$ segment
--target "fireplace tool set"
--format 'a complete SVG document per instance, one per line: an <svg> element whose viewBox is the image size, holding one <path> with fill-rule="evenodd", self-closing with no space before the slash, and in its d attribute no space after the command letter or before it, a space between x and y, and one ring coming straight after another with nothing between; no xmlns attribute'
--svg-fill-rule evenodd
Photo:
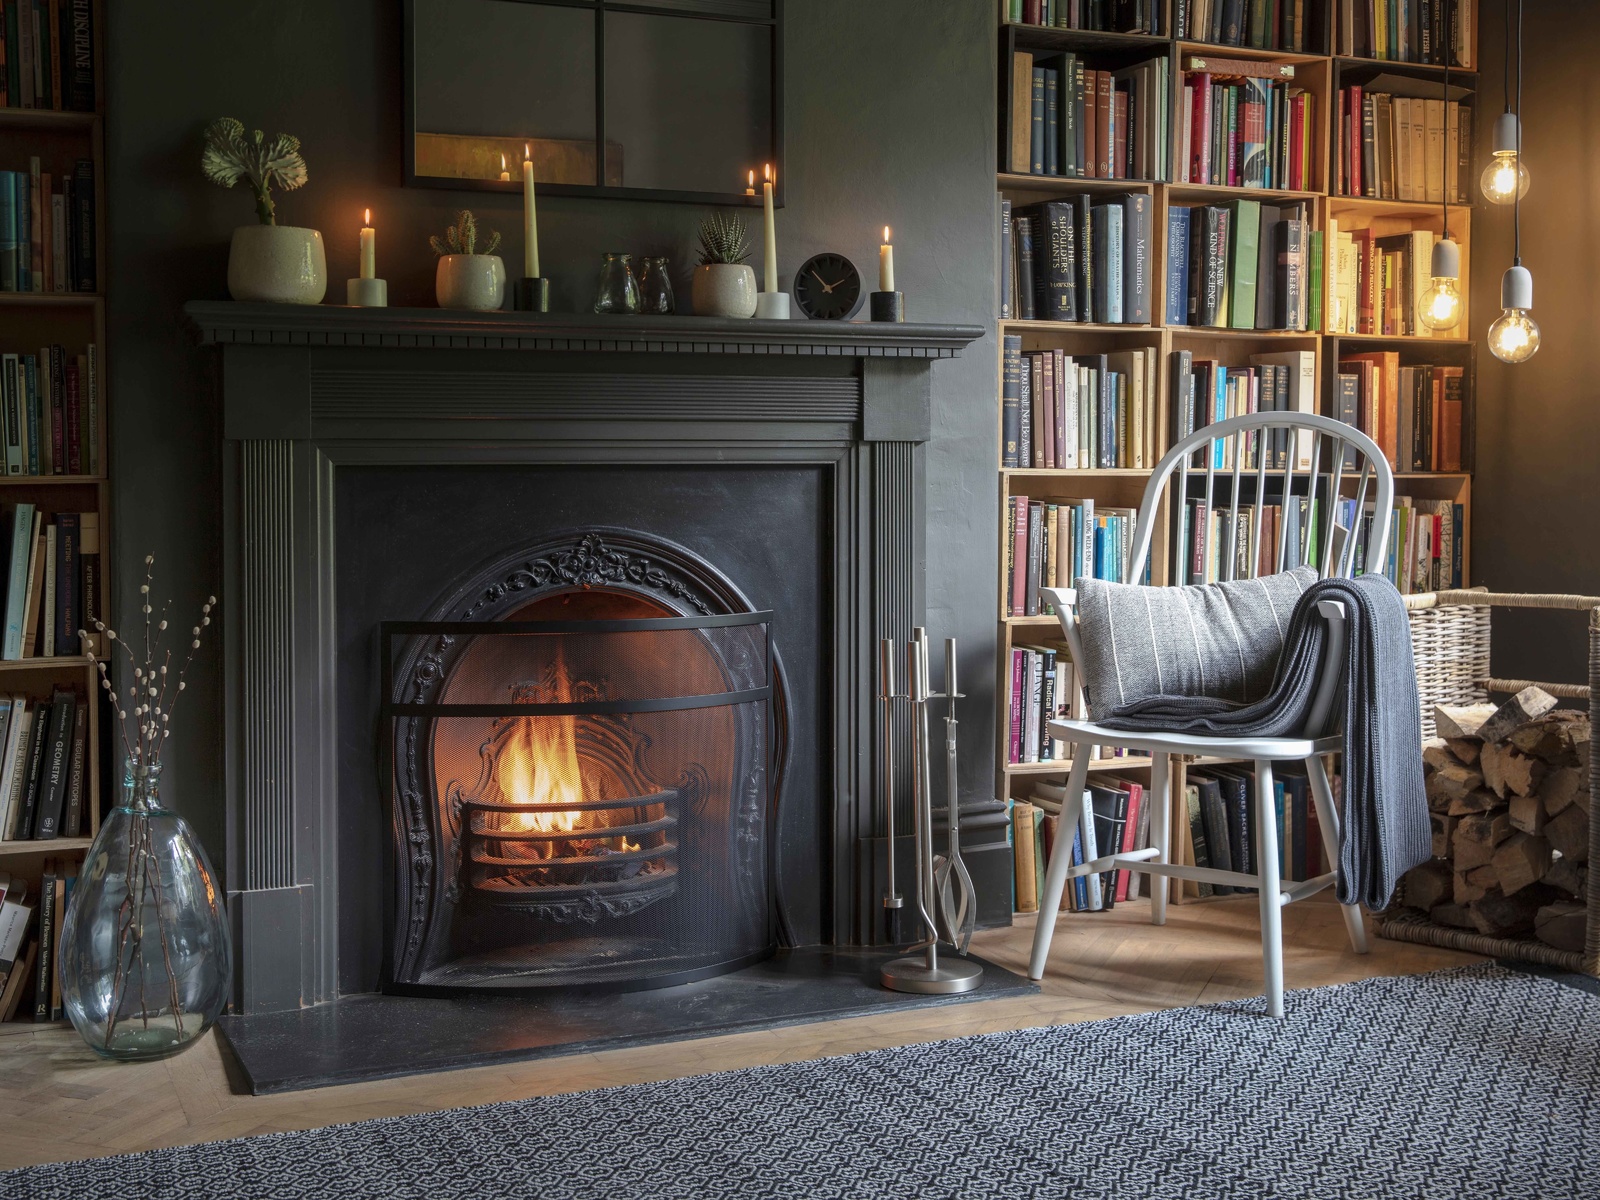
<svg viewBox="0 0 1600 1200"><path fill-rule="evenodd" d="M976 922L976 899L970 875L961 855L957 776L956 701L962 697L956 686L956 642L952 637L945 640L945 692L930 691L927 632L917 626L907 647L907 690L903 696L896 693L894 664L896 649L892 639L883 639L880 650L880 699L883 711L883 779L887 818L888 856L885 908L898 909L905 904L895 884L895 800L896 701L910 701L913 839L915 847L914 899L925 937L908 948L908 955L883 964L879 981L890 990L929 994L961 993L979 986L983 967L965 957ZM936 699L946 701L947 854L934 855L929 707ZM951 945L960 957L939 958L940 942Z"/></svg>

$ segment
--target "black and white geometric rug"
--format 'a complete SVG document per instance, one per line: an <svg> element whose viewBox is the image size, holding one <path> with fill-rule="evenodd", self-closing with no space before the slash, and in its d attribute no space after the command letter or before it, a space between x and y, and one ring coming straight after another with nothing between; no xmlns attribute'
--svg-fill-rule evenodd
<svg viewBox="0 0 1600 1200"><path fill-rule="evenodd" d="M1290 994L1286 1019L1268 1020L1255 1000L869 1052L836 1058L29 1169L0 1175L0 1197L34 1200L248 1197L252 1200L445 1200L469 1197L610 1200L793 1197L797 1200L1034 1197L1200 1200L1592 1200L1600 1195L1600 995L1487 964L1414 977L1377 979Z"/></svg>

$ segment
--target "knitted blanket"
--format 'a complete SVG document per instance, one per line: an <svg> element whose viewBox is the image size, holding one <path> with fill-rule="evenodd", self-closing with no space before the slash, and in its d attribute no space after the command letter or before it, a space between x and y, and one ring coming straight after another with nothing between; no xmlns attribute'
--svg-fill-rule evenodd
<svg viewBox="0 0 1600 1200"><path fill-rule="evenodd" d="M1160 696L1119 706L1100 724L1120 730L1176 732L1241 737L1297 737L1304 733L1326 650L1327 624L1315 607L1320 600L1342 600L1348 617L1342 696L1343 774L1338 899L1343 904L1363 903L1371 910L1386 908L1403 873L1431 857L1431 829L1423 786L1418 697L1408 619L1399 593L1383 575L1367 574L1351 580L1327 578L1312 585L1296 603L1270 693L1249 704L1195 696Z"/></svg>

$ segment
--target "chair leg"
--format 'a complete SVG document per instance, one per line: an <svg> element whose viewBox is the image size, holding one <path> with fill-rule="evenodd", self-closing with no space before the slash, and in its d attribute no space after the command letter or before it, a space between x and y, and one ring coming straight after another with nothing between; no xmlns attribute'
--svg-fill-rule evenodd
<svg viewBox="0 0 1600 1200"><path fill-rule="evenodd" d="M1086 747L1073 745L1074 755L1064 802L1057 826L1058 832L1046 872L1043 893L1040 900L1029 968L1029 978L1036 981L1042 978L1061 904L1067 873L1071 865L1073 839L1071 834L1079 822L1088 773L1089 759Z"/></svg>
<svg viewBox="0 0 1600 1200"><path fill-rule="evenodd" d="M1153 861L1164 863L1169 862L1171 797L1170 779L1171 755L1159 753L1153 756L1151 768L1151 790L1144 803L1151 805L1151 840L1158 853ZM1164 877L1147 873L1145 877L1149 891L1151 911L1151 924L1159 926L1165 924L1169 888L1172 882Z"/></svg>
<svg viewBox="0 0 1600 1200"><path fill-rule="evenodd" d="M1325 852L1330 866L1336 871L1340 860L1340 823L1323 760L1319 755L1304 760L1315 805ZM1340 905L1353 951L1364 955L1369 949L1367 934L1360 905Z"/></svg>
<svg viewBox="0 0 1600 1200"><path fill-rule="evenodd" d="M1272 762L1258 759L1255 764L1256 774L1256 846L1258 893L1260 907L1262 948L1268 1014L1273 1017L1283 1017L1282 905L1280 899L1281 888Z"/></svg>

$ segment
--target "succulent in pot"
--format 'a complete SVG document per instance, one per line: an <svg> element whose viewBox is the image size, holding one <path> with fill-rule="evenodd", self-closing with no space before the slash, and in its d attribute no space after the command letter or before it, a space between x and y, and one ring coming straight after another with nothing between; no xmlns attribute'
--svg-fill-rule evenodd
<svg viewBox="0 0 1600 1200"><path fill-rule="evenodd" d="M712 213L699 228L700 260L692 278L691 295L694 310L696 314L734 318L749 318L755 314L757 301L757 286L754 270L743 261L749 256L749 241L744 220L741 216Z"/></svg>
<svg viewBox="0 0 1600 1200"><path fill-rule="evenodd" d="M470 210L459 210L455 224L448 227L444 237L430 236L430 245L439 257L436 275L436 299L441 308L488 311L501 309L504 298L506 275L503 260L494 253L500 242L500 232L491 232L480 246L475 218Z"/></svg>

